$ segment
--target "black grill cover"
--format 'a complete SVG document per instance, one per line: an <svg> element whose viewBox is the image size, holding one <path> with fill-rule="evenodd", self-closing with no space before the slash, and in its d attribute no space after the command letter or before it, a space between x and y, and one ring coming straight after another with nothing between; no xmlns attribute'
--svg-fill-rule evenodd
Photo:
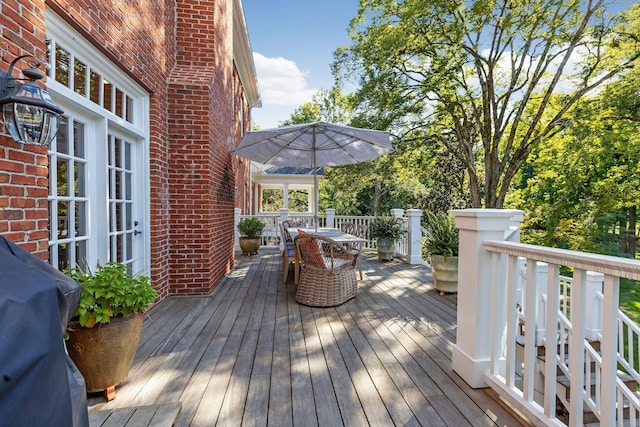
<svg viewBox="0 0 640 427"><path fill-rule="evenodd" d="M68 426L83 427L88 426L87 402L84 379L66 353L64 341L65 330L79 302L80 288L76 282L30 253L0 236L0 426Z"/></svg>

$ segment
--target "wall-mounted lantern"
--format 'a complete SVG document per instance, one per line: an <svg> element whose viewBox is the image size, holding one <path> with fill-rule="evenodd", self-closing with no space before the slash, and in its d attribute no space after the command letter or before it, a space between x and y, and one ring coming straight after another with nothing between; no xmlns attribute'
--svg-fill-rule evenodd
<svg viewBox="0 0 640 427"><path fill-rule="evenodd" d="M15 141L25 144L31 144L48 145L56 134L59 116L65 112L54 103L48 92L40 87L37 82L45 76L38 68L45 63L30 55L22 55L12 61L7 72L0 71L0 114L5 129ZM30 68L21 71L24 78L14 78L12 74L14 66L19 60L24 60L29 64Z"/></svg>

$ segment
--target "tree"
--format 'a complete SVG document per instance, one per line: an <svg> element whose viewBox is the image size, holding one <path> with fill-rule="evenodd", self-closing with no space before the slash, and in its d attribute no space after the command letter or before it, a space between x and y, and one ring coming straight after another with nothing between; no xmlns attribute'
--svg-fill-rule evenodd
<svg viewBox="0 0 640 427"><path fill-rule="evenodd" d="M329 90L321 90L313 96L311 101L300 106L295 109L290 118L280 123L281 126L309 123L317 121L321 121L338 124L348 124L351 118L350 95L343 95L339 86L336 86Z"/></svg>
<svg viewBox="0 0 640 427"><path fill-rule="evenodd" d="M634 257L636 250L636 225L635 212L640 193L640 121L629 102L620 101L633 99L627 91L637 92L637 87L628 86L628 78L611 84L596 98L581 101L570 111L571 125L534 153L523 167L515 181L516 190L509 196L508 203L515 207L526 209L526 216L523 225L523 240L532 243L570 248L576 250Z"/></svg>
<svg viewBox="0 0 640 427"><path fill-rule="evenodd" d="M465 166L473 207L502 208L515 175L533 151L568 125L567 113L577 102L637 64L640 53L638 12L640 8L637 3L624 13L607 14L604 0L480 0L463 2L459 0L361 0L358 15L351 20L350 33L353 45L336 51L334 70L340 80L357 75L359 86L354 96L360 113L376 117L406 141L434 139L443 145ZM550 102L553 94L563 94L554 104Z"/></svg>

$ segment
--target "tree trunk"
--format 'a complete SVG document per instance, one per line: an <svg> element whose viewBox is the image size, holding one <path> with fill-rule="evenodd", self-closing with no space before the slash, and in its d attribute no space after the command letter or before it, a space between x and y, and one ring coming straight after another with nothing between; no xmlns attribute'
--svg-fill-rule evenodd
<svg viewBox="0 0 640 427"><path fill-rule="evenodd" d="M375 216L380 216L380 211L381 189L381 182L379 177L376 178L376 179L374 191L374 205L373 207Z"/></svg>
<svg viewBox="0 0 640 427"><path fill-rule="evenodd" d="M627 253L627 223L626 219L620 219L619 224L618 235L619 233L619 251L622 255Z"/></svg>
<svg viewBox="0 0 640 427"><path fill-rule="evenodd" d="M628 239L627 247L628 253L631 258L635 258L636 253L637 249L637 237L636 233L637 225L637 206L634 205L629 208L629 212L628 214L629 218L628 223L628 231L627 235Z"/></svg>

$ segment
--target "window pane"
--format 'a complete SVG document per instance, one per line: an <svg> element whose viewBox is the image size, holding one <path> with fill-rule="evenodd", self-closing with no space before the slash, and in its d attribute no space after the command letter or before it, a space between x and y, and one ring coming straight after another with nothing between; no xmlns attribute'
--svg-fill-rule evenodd
<svg viewBox="0 0 640 427"><path fill-rule="evenodd" d="M131 123L133 123L133 99L128 96L126 96L126 120Z"/></svg>
<svg viewBox="0 0 640 427"><path fill-rule="evenodd" d="M82 269L87 269L87 260L86 241L82 240L84 241L79 241L75 243L76 250L75 257L75 263Z"/></svg>
<svg viewBox="0 0 640 427"><path fill-rule="evenodd" d="M125 178L125 194L124 196L126 200L132 200L132 174L130 173L126 173Z"/></svg>
<svg viewBox="0 0 640 427"><path fill-rule="evenodd" d="M115 91L115 109L114 113L118 116L124 118L123 105L123 94L120 89L116 88Z"/></svg>
<svg viewBox="0 0 640 427"><path fill-rule="evenodd" d="M56 71L55 80L64 85L69 87L70 61L70 54L65 50L58 46L56 46Z"/></svg>
<svg viewBox="0 0 640 427"><path fill-rule="evenodd" d="M78 162L74 162L74 181L75 193L74 193L76 197L86 197L85 186L85 164Z"/></svg>
<svg viewBox="0 0 640 427"><path fill-rule="evenodd" d="M57 196L70 196L68 183L69 163L70 161L67 159L57 158L57 174L56 178L57 182Z"/></svg>
<svg viewBox="0 0 640 427"><path fill-rule="evenodd" d="M127 258L130 259L133 252L133 248L132 235L131 233L127 233L125 236L126 242L126 250Z"/></svg>
<svg viewBox="0 0 640 427"><path fill-rule="evenodd" d="M75 157L81 158L85 158L85 152L84 135L85 137L84 128L84 124L80 123L74 121L74 125L73 130L74 132L73 136L74 144L74 153Z"/></svg>
<svg viewBox="0 0 640 427"><path fill-rule="evenodd" d="M123 166L124 169L130 170L132 166L131 165L131 148L132 144L129 142L124 142L124 152L125 162Z"/></svg>
<svg viewBox="0 0 640 427"><path fill-rule="evenodd" d="M58 257L58 269L62 271L72 266L71 262L69 258L68 248L68 244L64 243L54 247L57 249Z"/></svg>
<svg viewBox="0 0 640 427"><path fill-rule="evenodd" d="M115 185L116 189L115 198L119 200L120 200L124 198L122 192L122 186L123 176L124 172L120 171L119 170L116 174L116 180Z"/></svg>
<svg viewBox="0 0 640 427"><path fill-rule="evenodd" d="M86 202L75 202L75 237L86 236L87 232L86 221L87 223L86 214Z"/></svg>
<svg viewBox="0 0 640 427"><path fill-rule="evenodd" d="M59 119L59 123L57 132L56 137L56 150L58 153L69 154L68 143L68 120L69 120L67 116L60 116Z"/></svg>
<svg viewBox="0 0 640 427"><path fill-rule="evenodd" d="M124 205L126 210L125 221L126 221L125 226L125 230L131 230L133 226L132 221L132 207L130 203L128 203Z"/></svg>
<svg viewBox="0 0 640 427"><path fill-rule="evenodd" d="M100 88L101 76L92 70L90 73L90 90L89 97L91 101L99 105L100 105Z"/></svg>
<svg viewBox="0 0 640 427"><path fill-rule="evenodd" d="M117 236L116 251L116 260L120 262L121 262L125 261L123 251L122 252L123 246L123 238L122 234Z"/></svg>
<svg viewBox="0 0 640 427"><path fill-rule="evenodd" d="M76 59L74 63L74 91L82 96L86 96L87 92L86 87L86 82L87 66L81 62Z"/></svg>
<svg viewBox="0 0 640 427"><path fill-rule="evenodd" d="M109 111L112 111L112 91L113 87L112 84L105 79L103 82L103 108L104 108Z"/></svg>
<svg viewBox="0 0 640 427"><path fill-rule="evenodd" d="M122 148L122 142L119 138L115 138L114 141L114 152L115 156L113 166L120 168L122 168L123 167L122 162L122 158L121 154Z"/></svg>
<svg viewBox="0 0 640 427"><path fill-rule="evenodd" d="M57 205L58 211L58 239L63 239L69 237L69 232L68 228L69 224L68 217L68 203L64 201L58 201Z"/></svg>

